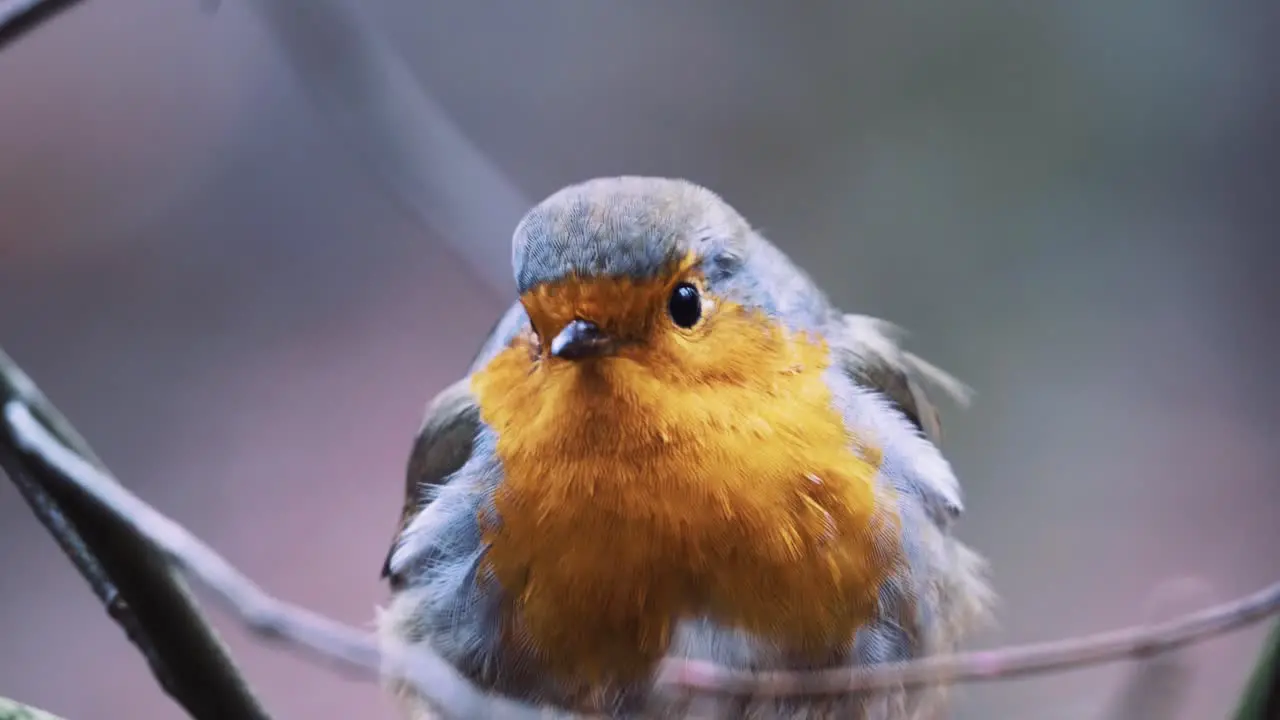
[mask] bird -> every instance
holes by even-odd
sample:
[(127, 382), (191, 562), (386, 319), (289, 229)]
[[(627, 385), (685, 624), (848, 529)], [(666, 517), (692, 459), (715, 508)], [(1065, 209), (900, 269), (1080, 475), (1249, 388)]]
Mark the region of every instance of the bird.
[[(565, 187), (533, 206), (514, 228), (511, 257), (518, 296), (492, 328), (465, 375), (430, 401), (408, 459), (400, 521), (382, 570), (391, 592), (376, 621), (383, 643), (430, 647), (483, 691), (560, 711), (616, 718), (645, 717), (655, 706), (651, 677), (664, 659), (690, 658), (746, 670), (805, 670), (904, 661), (951, 651), (990, 620), (994, 599), (986, 559), (952, 532), (964, 509), (960, 483), (941, 451), (941, 424), (931, 391), (965, 402), (970, 390), (954, 377), (902, 347), (900, 330), (885, 320), (839, 310), (804, 271), (719, 195), (697, 183), (673, 177), (598, 177)], [(932, 717), (950, 701), (944, 688), (898, 689), (846, 698), (744, 698), (727, 717), (907, 719)], [(440, 711), (403, 681), (386, 684), (413, 720), (438, 717)]]

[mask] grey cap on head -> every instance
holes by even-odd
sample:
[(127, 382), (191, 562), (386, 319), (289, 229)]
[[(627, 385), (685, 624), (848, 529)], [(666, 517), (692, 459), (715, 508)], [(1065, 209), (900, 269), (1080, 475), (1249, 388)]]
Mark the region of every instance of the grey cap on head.
[(539, 285), (572, 276), (614, 276), (641, 279), (651, 278), (692, 251), (705, 263), (709, 274), (729, 272), (740, 264), (754, 236), (746, 220), (711, 190), (681, 179), (626, 176), (594, 179), (559, 190), (530, 210), (516, 228), (513, 240), (513, 262), (518, 292), (522, 294)]

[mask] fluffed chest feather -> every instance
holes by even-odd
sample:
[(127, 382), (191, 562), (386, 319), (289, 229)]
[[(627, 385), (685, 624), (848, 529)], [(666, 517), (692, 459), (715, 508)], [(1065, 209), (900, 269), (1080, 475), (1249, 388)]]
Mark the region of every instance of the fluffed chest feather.
[(532, 648), (553, 674), (585, 683), (631, 680), (648, 672), (667, 650), (675, 623), (699, 615), (755, 634), (798, 656), (827, 656), (842, 651), (876, 611), (879, 588), (898, 563), (897, 516), (875, 477), (874, 453), (858, 453), (824, 382), (825, 347), (798, 347), (799, 362), (774, 363), (755, 372), (756, 382), (678, 384), (623, 360), (572, 375), (532, 372), (518, 346), (501, 355), (472, 382), (486, 421), (495, 430), (503, 477), (492, 498), (496, 517), (481, 520), (485, 549), (484, 564), (503, 591), (505, 639)]

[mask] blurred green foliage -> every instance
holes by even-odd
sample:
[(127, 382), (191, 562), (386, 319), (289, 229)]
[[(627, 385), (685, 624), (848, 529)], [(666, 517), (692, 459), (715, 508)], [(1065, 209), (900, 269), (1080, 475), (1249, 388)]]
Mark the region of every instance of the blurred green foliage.
[(63, 719), (43, 711), (0, 696), (0, 720), (61, 720)]

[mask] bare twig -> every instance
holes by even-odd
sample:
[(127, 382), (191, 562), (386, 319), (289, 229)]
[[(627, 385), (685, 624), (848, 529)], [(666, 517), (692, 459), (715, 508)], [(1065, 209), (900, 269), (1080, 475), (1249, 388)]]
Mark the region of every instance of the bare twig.
[(803, 673), (783, 672), (754, 673), (732, 670), (702, 662), (672, 660), (661, 667), (658, 683), (687, 690), (723, 694), (762, 696), (832, 695), (855, 693), (897, 686), (915, 687), (924, 685), (1001, 680), (1141, 657), (1193, 643), (1252, 624), (1280, 611), (1280, 582), (1255, 593), (1156, 625), (1132, 627), (1082, 637), (1051, 642), (929, 658), (911, 662)]
[[(197, 720), (233, 717), (249, 720), (264, 720), (269, 717), (248, 687), (180, 579), (152, 544), (115, 513), (87, 499), (37, 459), (21, 451), (9, 425), (0, 422), (0, 464), (41, 521), (92, 588), (109, 613), (139, 649), (164, 690)], [(102, 470), (103, 465), (86, 443), (9, 357), (0, 350), (0, 401), (16, 403), (28, 409), (61, 445), (77, 455), (87, 465)]]
[[(537, 717), (529, 707), (481, 695), (439, 657), (423, 649), (380, 648), (370, 635), (271, 597), (181, 526), (167, 519), (64, 445), (37, 420), (22, 402), (12, 401), (4, 405), (4, 417), (21, 449), (45, 462), (72, 489), (80, 490), (126, 520), (140, 533), (160, 547), (170, 559), (209, 588), (225, 607), (257, 633), (307, 651), (310, 656), (372, 675), (385, 668), (390, 675), (405, 678), (454, 717), (472, 717), (487, 711), (505, 717)], [(1280, 610), (1279, 582), (1255, 594), (1156, 625), (1129, 628), (1076, 639), (864, 668), (805, 673), (746, 673), (700, 662), (668, 661), (657, 676), (658, 686), (722, 695), (778, 696), (847, 694), (892, 687), (1003, 679), (1143, 656), (1180, 647), (1249, 624)]]
[(489, 717), (536, 718), (543, 715), (532, 708), (481, 694), (442, 659), (430, 651), (379, 647), (374, 636), (270, 596), (218, 554), (177, 523), (150, 507), (98, 468), (67, 447), (40, 422), (21, 401), (9, 401), (3, 408), (4, 422), (10, 429), (20, 450), (38, 458), (70, 491), (84, 493), (87, 500), (118, 516), (165, 553), (170, 561), (202, 583), (223, 606), (257, 635), (305, 651), (309, 657), (373, 678), (382, 672), (411, 681), (424, 696), (432, 699), (449, 718)]
[(64, 515), (58, 503), (48, 491), (32, 477), (15, 453), (8, 447), (0, 446), (0, 467), (4, 467), (11, 480), (31, 508), (35, 516), (54, 538), (60, 548), (82, 575), (107, 612), (124, 630), (128, 638), (139, 650), (163, 688), (173, 693), (174, 681), (168, 667), (158, 654), (145, 631), (92, 550), (88, 548), (80, 534)]
[[(1190, 655), (1191, 647), (1185, 646), (1170, 650), (1160, 651), (1137, 659), (1111, 705), (1102, 717), (1106, 720), (1176, 720), (1180, 715), (1194, 675), (1193, 663)], [(1212, 599), (1208, 584), (1192, 577), (1163, 582), (1153, 593), (1147, 608), (1148, 622), (1155, 623), (1170, 620), (1197, 607), (1203, 607)]]
[(0, 0), (0, 48), (2, 48), (22, 35), (63, 11), (80, 2), (82, 0)]

